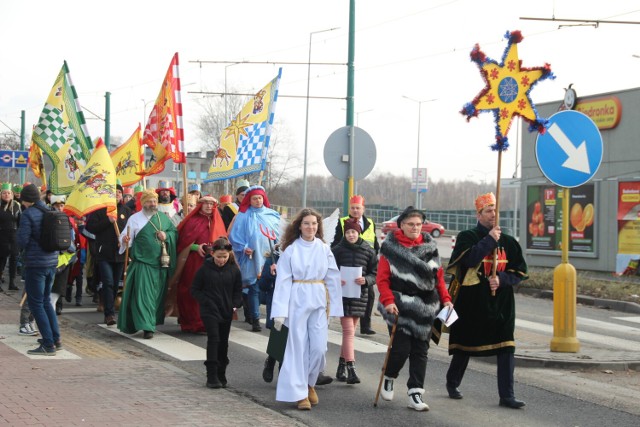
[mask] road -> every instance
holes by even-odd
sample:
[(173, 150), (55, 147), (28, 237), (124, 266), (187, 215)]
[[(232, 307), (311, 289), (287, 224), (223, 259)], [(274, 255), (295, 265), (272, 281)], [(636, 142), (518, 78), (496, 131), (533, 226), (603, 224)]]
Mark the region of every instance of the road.
[[(406, 408), (406, 366), (396, 383), (396, 399), (392, 402), (380, 401), (376, 409), (373, 404), (387, 341), (380, 318), (376, 316), (373, 323), (379, 333), (371, 338), (356, 337), (356, 365), (362, 384), (351, 386), (335, 382), (331, 385), (318, 387), (320, 404), (309, 412), (298, 411), (292, 404), (275, 402), (275, 382), (267, 385), (261, 377), (268, 332), (252, 333), (244, 322), (235, 322), (231, 333), (229, 377), (230, 391), (310, 426), (416, 426), (420, 425), (451, 426), (511, 425), (526, 426), (637, 426), (640, 415), (640, 373), (634, 371), (603, 373), (598, 370), (585, 372), (550, 369), (516, 368), (516, 395), (527, 402), (525, 410), (512, 410), (498, 407), (495, 366), (490, 360), (472, 360), (461, 388), (465, 399), (458, 401), (448, 399), (444, 385), (444, 380), (449, 358), (444, 347), (431, 347), (427, 373), (425, 399), (432, 409), (427, 413), (417, 413)], [(125, 350), (129, 357), (167, 361), (198, 379), (193, 386), (205, 381), (203, 361), (207, 337), (181, 333), (174, 319), (169, 319), (153, 340), (133, 339), (99, 323), (103, 316), (92, 307), (66, 307), (60, 319), (66, 327), (72, 329), (77, 342), (85, 342), (108, 359), (110, 351)], [(631, 315), (586, 307), (578, 307), (578, 317), (582, 339), (601, 341), (602, 345), (619, 350), (640, 351), (640, 317)], [(551, 301), (517, 295), (518, 318), (516, 340), (528, 340), (534, 334), (547, 334), (553, 309)], [(332, 321), (326, 372), (335, 375), (340, 343), (339, 322)], [(73, 344), (66, 353), (68, 358), (74, 358)], [(4, 343), (11, 346), (11, 336)], [(211, 392), (203, 388), (202, 394)]]

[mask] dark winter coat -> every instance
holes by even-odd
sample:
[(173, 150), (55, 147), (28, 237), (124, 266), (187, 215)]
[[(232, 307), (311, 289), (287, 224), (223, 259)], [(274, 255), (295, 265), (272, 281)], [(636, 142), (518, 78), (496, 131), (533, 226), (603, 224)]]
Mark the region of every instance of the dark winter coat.
[(344, 266), (349, 267), (362, 267), (363, 276), (367, 284), (361, 286), (361, 293), (360, 298), (343, 298), (343, 302), (344, 316), (359, 317), (364, 317), (366, 310), (368, 295), (368, 288), (375, 284), (377, 269), (377, 257), (375, 251), (367, 242), (360, 238), (353, 244), (343, 238), (337, 245), (332, 248), (338, 267)]
[[(95, 235), (95, 253), (91, 253), (95, 256), (97, 261), (118, 262), (124, 262), (124, 254), (119, 254), (118, 240), (115, 229), (114, 224), (110, 222), (107, 213), (107, 209), (103, 208), (94, 212), (89, 215), (85, 228), (87, 231)], [(125, 227), (131, 214), (131, 210), (123, 204), (117, 204), (117, 222), (120, 233), (126, 233)]]
[[(44, 251), (40, 245), (41, 227), (43, 219), (44, 213), (34, 205), (23, 211), (17, 233), (17, 242), (19, 248), (24, 249), (23, 260), (25, 267), (34, 267), (38, 268), (47, 267), (56, 267), (58, 263), (58, 258), (59, 252), (55, 251), (49, 252)], [(44, 202), (37, 200), (36, 204), (46, 209)]]
[(12, 200), (7, 203), (2, 200), (0, 207), (0, 237), (0, 257), (5, 257), (12, 253), (17, 254), (16, 233), (21, 213), (20, 204)]
[(233, 316), (234, 308), (242, 307), (242, 284), (240, 271), (236, 263), (230, 260), (222, 267), (217, 266), (212, 257), (207, 257), (203, 263), (202, 267), (197, 271), (192, 283), (191, 290), (191, 295), (199, 302), (201, 318), (212, 317), (218, 321), (231, 321)]

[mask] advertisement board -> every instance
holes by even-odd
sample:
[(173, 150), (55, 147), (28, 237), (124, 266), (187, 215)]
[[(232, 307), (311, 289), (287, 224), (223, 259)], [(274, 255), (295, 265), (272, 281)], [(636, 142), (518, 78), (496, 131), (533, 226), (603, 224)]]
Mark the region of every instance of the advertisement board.
[[(526, 248), (530, 250), (561, 251), (562, 247), (562, 220), (564, 213), (562, 207), (562, 188), (552, 185), (540, 185), (527, 187), (527, 214), (526, 218), (527, 230)], [(594, 237), (595, 209), (594, 184), (586, 184), (581, 186), (570, 189), (569, 212), (569, 251), (573, 252), (594, 253), (595, 249)]]
[(618, 251), (616, 259), (616, 273), (623, 275), (630, 275), (637, 274), (640, 260), (640, 182), (620, 182), (618, 185), (618, 211), (617, 215), (618, 225)]

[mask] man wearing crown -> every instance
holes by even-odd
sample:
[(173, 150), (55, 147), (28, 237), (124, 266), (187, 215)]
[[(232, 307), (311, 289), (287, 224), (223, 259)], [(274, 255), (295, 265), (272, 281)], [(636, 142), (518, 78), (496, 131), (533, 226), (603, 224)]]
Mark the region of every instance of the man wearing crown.
[[(497, 369), (499, 400), (499, 405), (515, 409), (524, 407), (525, 403), (515, 398), (514, 391), (515, 342), (514, 338), (515, 318), (515, 303), (513, 287), (527, 278), (527, 266), (518, 243), (513, 237), (501, 232), (500, 226), (496, 222), (496, 198), (492, 192), (478, 196), (475, 202), (478, 223), (474, 228), (461, 232), (457, 237), (447, 270), (453, 277), (450, 290), (459, 319), (450, 326), (449, 347), (449, 354), (453, 356), (448, 370), (446, 388), (451, 399), (462, 399), (462, 393), (458, 390), (468, 363), (470, 356), (497, 356)], [(492, 276), (494, 263), (497, 263), (495, 277)]]

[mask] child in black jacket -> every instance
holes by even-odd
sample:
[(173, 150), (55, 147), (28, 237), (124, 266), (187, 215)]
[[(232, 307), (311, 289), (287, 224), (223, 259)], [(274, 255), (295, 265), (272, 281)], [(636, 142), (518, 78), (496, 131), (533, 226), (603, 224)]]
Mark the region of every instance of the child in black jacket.
[(207, 387), (212, 388), (227, 387), (226, 368), (229, 362), (228, 355), (228, 346), (230, 329), (234, 311), (242, 305), (242, 286), (240, 270), (235, 260), (231, 245), (226, 238), (218, 238), (207, 252), (212, 256), (207, 256), (202, 266), (197, 272), (192, 283), (191, 294), (198, 302), (200, 307), (200, 316), (204, 324), (207, 334), (207, 357), (205, 364), (207, 371)]

